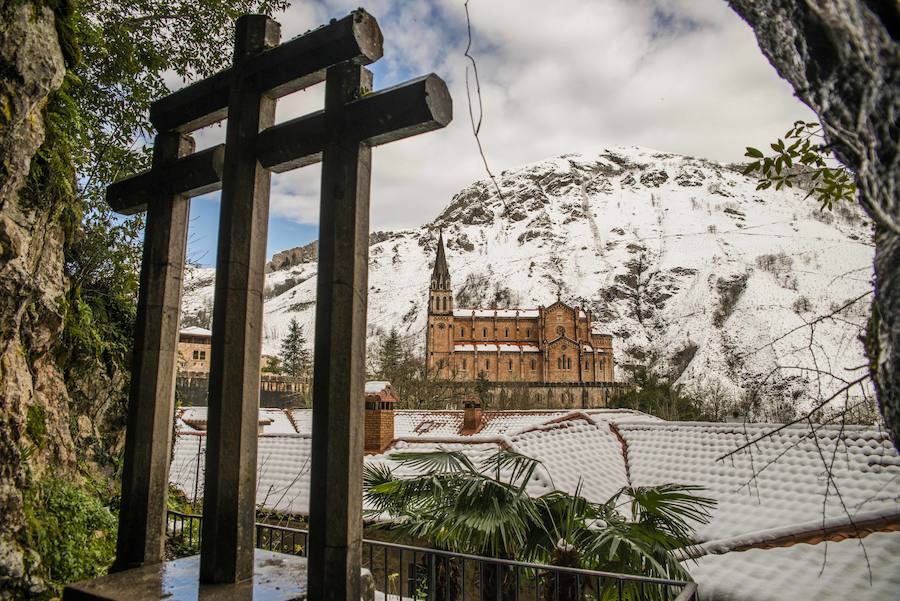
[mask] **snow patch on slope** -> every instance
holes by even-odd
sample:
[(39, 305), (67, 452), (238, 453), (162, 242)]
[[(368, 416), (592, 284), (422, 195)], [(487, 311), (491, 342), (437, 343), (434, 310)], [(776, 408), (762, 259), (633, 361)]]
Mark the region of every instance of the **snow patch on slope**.
[[(755, 182), (730, 167), (708, 161), (640, 148), (616, 148), (593, 155), (565, 155), (501, 173), (502, 201), (488, 181), (477, 182), (460, 191), (436, 220), (419, 228), (374, 237), (370, 246), (368, 344), (394, 327), (420, 350), (424, 345), (428, 285), (439, 227), (443, 229), (458, 308), (549, 305), (559, 296), (593, 310), (596, 329), (614, 334), (617, 363), (637, 363), (656, 357), (679, 375), (679, 382), (689, 386), (717, 382), (735, 394), (757, 389), (763, 397), (787, 399), (801, 407), (840, 385), (838, 380), (826, 377), (820, 384), (816, 370), (843, 375), (866, 362), (857, 334), (868, 315), (868, 298), (852, 303), (835, 319), (816, 323), (812, 338), (805, 324), (871, 290), (872, 243), (870, 226), (856, 206), (839, 206), (835, 212), (823, 212), (799, 190), (755, 191)], [(310, 345), (313, 337), (317, 263), (308, 261), (267, 273), (263, 352), (276, 353), (292, 317), (304, 325)], [(196, 269), (188, 278), (183, 309), (188, 321), (211, 314), (213, 269)]]

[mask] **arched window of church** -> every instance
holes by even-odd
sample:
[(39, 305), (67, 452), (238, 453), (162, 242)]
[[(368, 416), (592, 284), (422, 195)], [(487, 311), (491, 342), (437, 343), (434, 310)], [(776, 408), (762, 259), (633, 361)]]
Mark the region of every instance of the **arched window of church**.
[(571, 358), (567, 358), (567, 369), (571, 369)]
[(557, 361), (557, 363), (558, 369), (562, 369), (562, 358), (558, 358)]
[(465, 358), (463, 358), (462, 363), (462, 369), (465, 370), (467, 369), (467, 359)]
[(485, 362), (485, 369), (489, 369), (490, 365), (489, 359), (486, 359)]
[(510, 359), (508, 362), (508, 371), (510, 371), (510, 373), (513, 369), (513, 361)]
[(464, 327), (460, 327), (460, 336), (461, 338), (464, 337), (465, 333), (465, 331)]
[(531, 359), (531, 363), (530, 366), (531, 370), (535, 370), (536, 368), (536, 361), (533, 359)]
[(530, 328), (526, 329), (526, 337), (530, 338), (531, 332)]
[(509, 331), (507, 327), (504, 331), (504, 335), (505, 337), (509, 337)]
[(483, 337), (486, 338), (487, 338), (487, 328), (483, 328)]

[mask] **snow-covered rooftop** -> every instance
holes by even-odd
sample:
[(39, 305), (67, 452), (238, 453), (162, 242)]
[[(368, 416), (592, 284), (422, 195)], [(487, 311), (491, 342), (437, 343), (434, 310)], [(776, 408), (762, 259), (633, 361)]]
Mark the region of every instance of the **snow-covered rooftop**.
[[(773, 434), (756, 445), (722, 460), (717, 460), (744, 443), (774, 429), (771, 424), (677, 423), (622, 423), (618, 428), (627, 446), (631, 479), (634, 485), (649, 486), (670, 482), (702, 485), (719, 503), (710, 523), (697, 531), (699, 541), (712, 541), (807, 521), (845, 515), (844, 505), (851, 514), (885, 510), (900, 513), (900, 459), (885, 433), (867, 427), (851, 426), (819, 426), (814, 437), (807, 426), (792, 426)], [(831, 482), (827, 479), (824, 461), (831, 466)]]
[(456, 343), (454, 346), (454, 352), (511, 352), (540, 352), (540, 348), (536, 345), (530, 344), (509, 344), (477, 343), (473, 344), (461, 343)]
[(453, 317), (487, 317), (510, 318), (535, 318), (539, 317), (539, 309), (457, 309), (453, 311)]
[(376, 394), (391, 386), (390, 382), (386, 381), (366, 381), (364, 390), (365, 394)]
[[(536, 496), (553, 490), (580, 491), (588, 500), (604, 502), (624, 486), (651, 486), (670, 482), (702, 485), (704, 494), (718, 500), (709, 524), (697, 527), (699, 561), (684, 564), (700, 585), (701, 598), (758, 601), (765, 599), (896, 599), (900, 590), (896, 558), (900, 552), (900, 532), (882, 532), (900, 527), (900, 458), (884, 432), (868, 426), (790, 426), (779, 430), (745, 450), (738, 447), (776, 429), (772, 424), (670, 423), (639, 412), (621, 409), (580, 410), (484, 411), (481, 430), (472, 436), (460, 435), (463, 411), (395, 411), (395, 443), (382, 455), (366, 456), (366, 462), (386, 462), (396, 467), (390, 453), (399, 450), (459, 449), (477, 461), (504, 447), (542, 461), (527, 489)], [(261, 410), (261, 419), (272, 420), (258, 440), (257, 504), (284, 513), (306, 514), (309, 501), (310, 410)], [(180, 426), (170, 476), (172, 483), (190, 495), (202, 495), (204, 433)], [(841, 542), (804, 543), (822, 541), (823, 528), (851, 537)], [(869, 585), (861, 543), (867, 549), (873, 584)], [(205, 415), (204, 407), (180, 410), (196, 418)], [(862, 523), (876, 526), (859, 529)]]
[(200, 336), (207, 337), (211, 337), (212, 333), (211, 330), (204, 328), (196, 326), (189, 326), (180, 330), (180, 334), (187, 335)]
[(696, 564), (689, 562), (686, 566), (692, 576), (700, 585), (700, 600), (749, 601), (775, 600), (894, 601), (900, 598), (900, 570), (897, 565), (900, 554), (900, 532), (878, 532), (861, 539), (852, 538), (836, 542), (813, 544), (798, 544), (787, 547), (749, 550), (701, 557)]

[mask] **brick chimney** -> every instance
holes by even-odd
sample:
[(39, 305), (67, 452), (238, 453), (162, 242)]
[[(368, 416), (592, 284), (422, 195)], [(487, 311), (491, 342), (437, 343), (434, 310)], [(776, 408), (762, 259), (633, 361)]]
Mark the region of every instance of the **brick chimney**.
[(463, 401), (464, 412), (463, 419), (463, 425), (460, 434), (465, 435), (469, 435), (476, 434), (482, 428), (482, 410), (480, 400), (476, 398), (468, 398)]
[(388, 382), (367, 382), (365, 388), (365, 394), (364, 453), (369, 454), (377, 454), (383, 452), (394, 441), (394, 410), (397, 399), (392, 387)]

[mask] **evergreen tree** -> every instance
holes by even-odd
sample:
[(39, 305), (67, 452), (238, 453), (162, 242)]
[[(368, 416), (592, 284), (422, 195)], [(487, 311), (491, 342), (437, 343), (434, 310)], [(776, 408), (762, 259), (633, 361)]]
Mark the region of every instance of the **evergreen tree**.
[(289, 327), (288, 335), (283, 340), (279, 356), (281, 360), (283, 373), (292, 377), (301, 378), (305, 377), (309, 371), (311, 360), (303, 327), (299, 324), (295, 318), (292, 318)]
[(479, 371), (474, 386), (474, 391), (480, 402), (483, 409), (487, 408), (491, 399), (491, 388), (490, 383), (484, 371)]
[(387, 336), (382, 339), (378, 349), (377, 354), (379, 369), (378, 375), (381, 378), (392, 382), (400, 376), (401, 369), (406, 361), (406, 354), (398, 331), (394, 327)]

